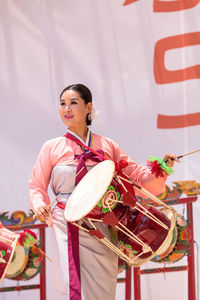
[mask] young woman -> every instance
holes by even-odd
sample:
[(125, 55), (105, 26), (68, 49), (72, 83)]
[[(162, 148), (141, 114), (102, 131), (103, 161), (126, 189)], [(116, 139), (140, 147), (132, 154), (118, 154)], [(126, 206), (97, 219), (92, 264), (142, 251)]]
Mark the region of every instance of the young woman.
[[(42, 217), (46, 218), (49, 214), (48, 204), (50, 203), (47, 191), (50, 181), (53, 192), (58, 195), (68, 181), (73, 177), (75, 177), (77, 166), (81, 163), (85, 164), (88, 170), (99, 162), (102, 156), (115, 162), (122, 160), (126, 160), (128, 164), (124, 171), (132, 181), (142, 186), (153, 194), (157, 195), (163, 191), (167, 175), (163, 177), (156, 177), (152, 175), (146, 167), (138, 165), (122, 151), (116, 143), (108, 138), (92, 133), (88, 127), (91, 123), (92, 101), (92, 96), (90, 90), (85, 86), (81, 84), (74, 84), (64, 89), (60, 96), (60, 103), (59, 110), (61, 118), (68, 129), (67, 135), (49, 140), (42, 147), (30, 178), (29, 186), (30, 190), (30, 202), (31, 206), (38, 218)], [(52, 238), (52, 256), (56, 287), (64, 299), (73, 300), (103, 300), (115, 300), (115, 293), (118, 269), (118, 259), (117, 255), (86, 232), (67, 222), (64, 217), (64, 207), (77, 182), (74, 182), (63, 192), (59, 196), (57, 200), (57, 204), (51, 212), (53, 221), (51, 228)], [(94, 157), (91, 152), (84, 148), (84, 145), (102, 153), (99, 157)], [(110, 239), (107, 225), (102, 225), (101, 229), (106, 237)], [(170, 158), (175, 157), (172, 155), (165, 155), (164, 159)], [(173, 161), (169, 159), (169, 164), (173, 166)]]

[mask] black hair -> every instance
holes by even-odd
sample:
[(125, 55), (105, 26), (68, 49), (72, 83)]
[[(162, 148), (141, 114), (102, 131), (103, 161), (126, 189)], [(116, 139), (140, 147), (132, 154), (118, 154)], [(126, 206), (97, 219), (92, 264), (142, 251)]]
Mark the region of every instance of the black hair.
[[(72, 90), (78, 92), (81, 98), (84, 100), (85, 104), (90, 103), (88, 102), (92, 102), (92, 94), (90, 90), (85, 85), (81, 84), (74, 84), (69, 86), (65, 88), (64, 88), (60, 95), (60, 100), (63, 94), (66, 90)], [(86, 117), (86, 122), (87, 126), (91, 125), (91, 118), (89, 118), (88, 113)]]

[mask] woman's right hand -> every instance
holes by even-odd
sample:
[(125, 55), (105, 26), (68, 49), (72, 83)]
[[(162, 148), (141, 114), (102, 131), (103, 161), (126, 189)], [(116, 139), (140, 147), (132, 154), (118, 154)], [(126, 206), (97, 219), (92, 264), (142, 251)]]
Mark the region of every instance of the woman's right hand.
[(43, 221), (49, 217), (50, 215), (50, 206), (49, 208), (47, 204), (44, 204), (40, 206), (39, 207), (35, 213), (35, 217), (39, 220), (43, 220)]

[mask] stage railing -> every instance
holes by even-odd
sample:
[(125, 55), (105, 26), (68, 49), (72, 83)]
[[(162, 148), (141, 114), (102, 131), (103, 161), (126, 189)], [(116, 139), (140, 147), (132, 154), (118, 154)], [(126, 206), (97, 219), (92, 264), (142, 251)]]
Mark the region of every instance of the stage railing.
[[(29, 214), (28, 219), (26, 215), (23, 211), (17, 211), (12, 214), (11, 218), (7, 217), (6, 213), (0, 214), (0, 220), (5, 227), (10, 230), (19, 232), (24, 230), (25, 229), (29, 229), (33, 230), (37, 229), (39, 232), (39, 237), (38, 237), (40, 245), (40, 249), (44, 252), (45, 252), (45, 228), (47, 227), (46, 223), (36, 224), (31, 223), (31, 221), (34, 222), (32, 218)], [(36, 275), (36, 279), (39, 275), (39, 282), (38, 284), (28, 284), (28, 280), (24, 281), (17, 281), (17, 285), (13, 286), (4, 287), (0, 288), (0, 293), (5, 292), (10, 292), (28, 290), (39, 289), (40, 295), (40, 300), (46, 300), (46, 263), (45, 258), (44, 256), (42, 260), (40, 263), (41, 265), (40, 274)], [(23, 216), (23, 221), (20, 221), (20, 218), (16, 218), (16, 216), (20, 215), (20, 217)], [(17, 222), (21, 223), (20, 225), (16, 224), (17, 225), (12, 225), (15, 223), (19, 223)], [(6, 279), (10, 281), (12, 280), (14, 283), (14, 280), (10, 279)], [(22, 222), (25, 221), (25, 223)], [(25, 284), (22, 283), (27, 283)]]

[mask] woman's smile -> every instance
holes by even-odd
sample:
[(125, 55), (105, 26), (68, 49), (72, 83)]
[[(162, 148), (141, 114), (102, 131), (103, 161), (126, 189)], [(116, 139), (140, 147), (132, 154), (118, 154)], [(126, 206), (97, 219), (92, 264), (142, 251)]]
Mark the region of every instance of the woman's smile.
[(64, 123), (68, 128), (69, 129), (80, 136), (85, 135), (87, 132), (86, 118), (88, 114), (91, 111), (92, 107), (92, 103), (90, 102), (86, 104), (82, 98), (80, 96), (78, 92), (71, 90), (66, 90), (62, 95), (60, 102), (59, 110), (61, 118)]
[(64, 118), (67, 119), (72, 119), (74, 117), (70, 115), (64, 115)]

